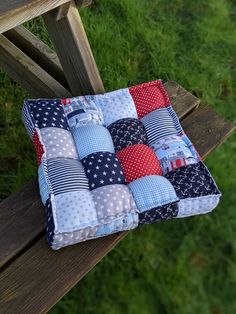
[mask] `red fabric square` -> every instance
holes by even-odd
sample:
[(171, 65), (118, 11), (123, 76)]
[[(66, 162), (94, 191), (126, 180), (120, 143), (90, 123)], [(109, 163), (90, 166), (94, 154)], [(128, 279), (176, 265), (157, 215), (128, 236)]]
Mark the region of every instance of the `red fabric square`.
[(37, 158), (37, 162), (38, 166), (41, 164), (42, 154), (43, 156), (44, 152), (43, 146), (40, 141), (37, 131), (36, 130), (33, 136), (33, 141), (36, 152)]
[(125, 176), (126, 183), (129, 183), (139, 178), (150, 175), (162, 175), (162, 171), (160, 163), (152, 149), (146, 145), (142, 144), (137, 144), (125, 148), (119, 151), (116, 155), (120, 162)]
[(170, 101), (162, 83), (161, 80), (158, 80), (150, 82), (141, 84), (129, 88), (129, 91), (132, 97), (135, 104), (138, 116), (139, 119), (151, 112), (157, 109), (170, 105)]

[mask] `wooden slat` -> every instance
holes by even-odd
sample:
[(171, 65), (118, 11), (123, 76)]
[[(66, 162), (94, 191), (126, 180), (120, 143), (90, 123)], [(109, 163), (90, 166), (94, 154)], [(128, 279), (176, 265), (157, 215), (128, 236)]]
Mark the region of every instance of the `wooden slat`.
[(0, 203), (0, 239), (2, 239), (0, 242), (0, 267), (8, 261), (21, 250), (25, 247), (41, 233), (44, 231), (45, 219), (45, 210), (39, 197), (37, 178), (35, 179), (25, 185), (19, 192), (15, 193)]
[(88, 6), (92, 4), (93, 1), (91, 0), (75, 0), (75, 2), (76, 6), (80, 9), (82, 7)]
[[(68, 291), (91, 269), (98, 263), (100, 259), (112, 249), (127, 233), (121, 233), (106, 237), (81, 243), (61, 250), (57, 252), (50, 250), (47, 246), (44, 239), (41, 239), (17, 259), (5, 270), (0, 275), (0, 307), (3, 313), (11, 313), (16, 307), (19, 312), (39, 313), (47, 311), (53, 305)], [(224, 138), (235, 128), (231, 122), (227, 122), (209, 108), (207, 117), (210, 118), (211, 113), (215, 119), (208, 119), (206, 124), (201, 113), (207, 111), (201, 107), (193, 113), (183, 121), (186, 133), (190, 135), (194, 144), (197, 149), (202, 151), (204, 157), (218, 144), (212, 140), (211, 136), (207, 136), (202, 149), (202, 142), (201, 137), (203, 130), (211, 128), (212, 132), (217, 124), (228, 130), (226, 133), (217, 129)], [(27, 297), (30, 290), (30, 298)], [(218, 136), (217, 140), (222, 141)]]
[(7, 38), (23, 52), (34, 61), (43, 69), (61, 84), (67, 89), (69, 89), (69, 87), (58, 58), (56, 53), (51, 49), (37, 37), (34, 35), (23, 26), (18, 26), (4, 33), (4, 35)]
[(23, 23), (63, 4), (69, 2), (69, 0), (12, 0), (5, 1), (1, 1), (0, 10), (0, 34)]
[(58, 21), (55, 20), (53, 12), (49, 12), (43, 16), (50, 36), (52, 40), (71, 90), (74, 95), (83, 95), (88, 94), (103, 93), (104, 91), (103, 85), (87, 39), (80, 16), (74, 2), (72, 2), (67, 15)]
[[(0, 242), (0, 266), (1, 266), (8, 261), (23, 248), (27, 245), (44, 230), (44, 220), (42, 221), (44, 213), (38, 195), (37, 180), (35, 179), (24, 187), (20, 192), (12, 195), (0, 204), (0, 215), (5, 218), (0, 220), (0, 239), (2, 239)], [(192, 108), (197, 105), (195, 97), (191, 98), (189, 97), (188, 107)], [(177, 95), (175, 97), (174, 110), (178, 105), (178, 108), (182, 98)], [(20, 232), (18, 232), (19, 221), (25, 224), (25, 227), (21, 228)], [(34, 210), (29, 210), (25, 208), (28, 206), (32, 208), (31, 204), (35, 204)], [(11, 225), (9, 232), (5, 233), (6, 226)], [(179, 117), (182, 118), (183, 110), (179, 110)], [(171, 90), (169, 88), (169, 96), (172, 98)], [(165, 83), (165, 87), (168, 87), (169, 82)], [(22, 214), (24, 210), (24, 219), (21, 218)], [(184, 89), (180, 87), (178, 89)], [(24, 197), (28, 194), (28, 197)], [(6, 220), (7, 224), (4, 224)], [(37, 204), (35, 203), (37, 199)], [(13, 206), (11, 210), (9, 209)]]
[[(0, 3), (0, 33), (4, 32), (38, 16), (55, 8), (66, 3), (70, 2), (70, 0), (2, 0)], [(79, 8), (90, 5), (92, 1), (86, 0), (77, 0)]]
[[(197, 142), (197, 149), (200, 155), (205, 158), (208, 155), (218, 146), (226, 140), (232, 133), (235, 129), (235, 125), (231, 122), (224, 119), (212, 109), (208, 106), (201, 106), (190, 115), (183, 120), (182, 125), (184, 129), (193, 143)], [(195, 138), (197, 133), (198, 139)]]
[(181, 86), (174, 81), (169, 81), (164, 84), (164, 85), (167, 92), (170, 98), (172, 105), (174, 105), (175, 109), (176, 112), (178, 116), (184, 117), (200, 104), (200, 100)]
[(4, 70), (20, 84), (34, 97), (42, 97), (42, 95), (45, 97), (69, 97), (71, 94), (59, 83), (18, 48), (8, 40), (5, 36), (0, 34), (0, 67)]

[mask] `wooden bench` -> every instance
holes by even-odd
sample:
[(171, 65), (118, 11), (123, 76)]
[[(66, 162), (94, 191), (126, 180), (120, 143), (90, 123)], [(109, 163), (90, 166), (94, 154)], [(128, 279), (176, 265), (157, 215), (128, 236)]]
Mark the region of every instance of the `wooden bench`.
[[(89, 1), (48, 0), (8, 0), (0, 3), (0, 66), (35, 97), (66, 97), (75, 95), (104, 92), (104, 89), (76, 6), (88, 5)], [(19, 191), (0, 203), (0, 298), (0, 313), (41, 313), (47, 311), (111, 250), (127, 233), (125, 232), (78, 244), (55, 252), (46, 245), (44, 226), (45, 219), (44, 210), (39, 197), (37, 179), (27, 184)], [(200, 100), (173, 81), (167, 81), (165, 86), (185, 130), (199, 152), (204, 158), (209, 154), (232, 133), (235, 127), (231, 122), (226, 121), (210, 108), (200, 104)], [(57, 54), (48, 47), (23, 27), (19, 25), (28, 20), (42, 14)]]

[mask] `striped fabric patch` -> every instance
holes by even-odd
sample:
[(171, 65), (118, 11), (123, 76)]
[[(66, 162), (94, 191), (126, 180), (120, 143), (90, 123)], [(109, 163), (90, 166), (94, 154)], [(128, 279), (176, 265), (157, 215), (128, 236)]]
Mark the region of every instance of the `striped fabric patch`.
[(88, 182), (82, 165), (79, 160), (62, 158), (57, 158), (48, 160), (48, 174), (52, 189), (54, 194), (57, 195), (63, 193), (82, 190), (89, 190)]
[(33, 116), (33, 115), (29, 110), (29, 106), (27, 101), (25, 101), (22, 110), (22, 119), (24, 123), (26, 129), (31, 139), (32, 139), (35, 127), (35, 122)]
[(182, 128), (172, 108), (173, 107), (168, 106), (170, 107), (158, 109), (150, 113), (140, 120), (143, 122), (143, 123), (145, 127), (147, 134), (149, 145), (156, 144), (154, 143), (164, 137), (171, 135), (178, 135), (182, 133)]

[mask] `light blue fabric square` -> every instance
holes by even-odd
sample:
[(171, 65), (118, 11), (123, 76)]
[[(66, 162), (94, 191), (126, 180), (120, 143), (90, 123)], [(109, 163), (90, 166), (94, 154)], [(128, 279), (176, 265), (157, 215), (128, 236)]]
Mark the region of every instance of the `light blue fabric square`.
[(133, 229), (137, 227), (138, 225), (138, 214), (136, 213), (133, 213), (125, 215), (123, 217), (119, 218), (108, 223), (103, 224), (99, 225), (97, 230), (96, 235), (98, 237), (105, 236), (114, 233), (127, 230)]
[(105, 152), (115, 153), (114, 148), (113, 141), (111, 136), (108, 130), (104, 126), (98, 125), (85, 125), (72, 130), (72, 133), (74, 140), (78, 153), (80, 159), (82, 159), (90, 154), (102, 151)]
[(42, 201), (42, 202), (45, 206), (47, 199), (48, 201), (49, 195), (49, 189), (46, 180), (43, 170), (43, 164), (41, 164), (38, 169), (38, 174), (39, 190)]
[(150, 209), (174, 202), (179, 201), (173, 186), (165, 177), (156, 175), (152, 175), (150, 176), (142, 177), (132, 182), (128, 185), (132, 192), (135, 202), (140, 213)]
[(95, 98), (97, 103), (100, 107), (103, 113), (104, 121), (105, 125), (108, 126), (112, 123), (118, 120), (126, 118), (133, 118), (138, 119), (138, 117), (135, 105), (128, 88), (124, 88), (116, 91), (109, 92), (103, 95), (96, 95)]

